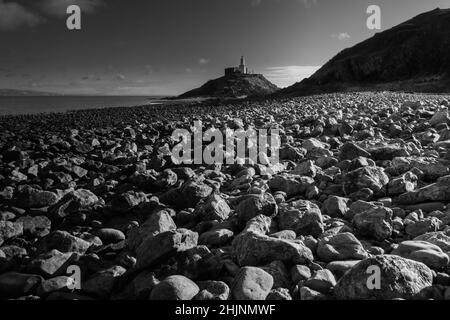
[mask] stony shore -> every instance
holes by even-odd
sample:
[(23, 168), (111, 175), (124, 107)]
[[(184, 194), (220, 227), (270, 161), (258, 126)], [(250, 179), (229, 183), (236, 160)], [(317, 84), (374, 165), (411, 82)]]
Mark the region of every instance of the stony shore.
[[(388, 93), (355, 93), (215, 105), (160, 106), (76, 111), (71, 113), (0, 117), (0, 299), (127, 299), (230, 300), (419, 299), (450, 299), (450, 114), (450, 96)], [(206, 128), (280, 128), (282, 139), (279, 165), (242, 164), (206, 166), (180, 166), (172, 162), (169, 151), (177, 142), (170, 138), (176, 128), (188, 128), (200, 118)]]

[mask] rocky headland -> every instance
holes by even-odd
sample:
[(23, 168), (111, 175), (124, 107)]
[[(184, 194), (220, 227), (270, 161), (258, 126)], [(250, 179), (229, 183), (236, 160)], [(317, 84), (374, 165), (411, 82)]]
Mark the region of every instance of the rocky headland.
[(228, 75), (209, 81), (200, 87), (189, 91), (177, 97), (177, 99), (200, 98), (213, 98), (226, 99), (256, 97), (263, 97), (275, 93), (279, 88), (268, 80), (261, 74), (235, 74), (231, 75)]

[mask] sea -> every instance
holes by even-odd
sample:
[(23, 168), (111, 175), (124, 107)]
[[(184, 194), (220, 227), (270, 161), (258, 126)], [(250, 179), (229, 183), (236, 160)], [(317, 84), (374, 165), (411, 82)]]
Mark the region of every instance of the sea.
[(161, 96), (77, 96), (0, 96), (0, 115), (38, 114), (39, 113), (62, 112), (84, 109), (93, 109), (109, 107), (128, 107), (148, 105), (156, 105), (170, 103), (164, 100)]

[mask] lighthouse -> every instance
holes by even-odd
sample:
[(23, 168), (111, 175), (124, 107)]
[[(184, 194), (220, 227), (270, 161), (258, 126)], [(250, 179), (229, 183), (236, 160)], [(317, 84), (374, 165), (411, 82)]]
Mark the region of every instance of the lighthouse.
[(249, 70), (247, 66), (246, 67), (245, 57), (243, 56), (241, 56), (240, 62), (239, 66), (235, 67), (230, 67), (225, 69), (225, 74), (226, 76), (239, 75), (244, 75), (249, 74)]
[(247, 74), (247, 67), (245, 63), (245, 57), (243, 56), (241, 56), (239, 68), (239, 71), (243, 74)]

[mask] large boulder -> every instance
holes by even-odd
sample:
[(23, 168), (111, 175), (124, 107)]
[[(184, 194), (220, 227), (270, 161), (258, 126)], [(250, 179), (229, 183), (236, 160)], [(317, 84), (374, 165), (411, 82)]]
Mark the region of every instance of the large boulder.
[(199, 292), (199, 288), (196, 283), (189, 279), (181, 275), (173, 275), (168, 277), (155, 286), (152, 291), (150, 296), (150, 300), (192, 300)]
[(245, 221), (247, 221), (261, 214), (272, 217), (278, 213), (278, 208), (274, 198), (270, 193), (263, 193), (261, 194), (251, 194), (243, 197), (243, 198), (236, 206), (236, 212), (239, 218)]
[(40, 190), (27, 186), (19, 192), (18, 198), (17, 205), (23, 208), (39, 208), (51, 206), (57, 203), (59, 199), (59, 197), (56, 193), (48, 191), (44, 191)]
[(210, 186), (197, 179), (193, 179), (184, 183), (181, 187), (169, 190), (160, 197), (160, 202), (171, 205), (181, 209), (188, 208), (195, 208), (198, 203), (202, 200), (210, 196), (213, 190)]
[(231, 289), (233, 298), (237, 300), (265, 300), (267, 296), (272, 288), (273, 284), (273, 278), (270, 274), (259, 268), (255, 267), (242, 267), (236, 276)]
[(317, 172), (317, 167), (315, 166), (313, 161), (309, 160), (308, 160), (297, 165), (292, 172), (294, 174), (302, 176), (308, 176), (313, 178), (316, 176)]
[(273, 284), (272, 289), (285, 288), (286, 288), (290, 287), (291, 283), (290, 282), (290, 276), (288, 271), (285, 265), (282, 261), (274, 261), (264, 266), (259, 267), (268, 273), (273, 277)]
[(178, 229), (176, 230), (166, 231), (155, 236), (146, 238), (139, 246), (136, 251), (137, 257), (136, 255), (137, 261), (136, 268), (145, 268), (153, 265), (157, 262), (167, 258), (178, 252), (184, 251), (197, 246), (198, 238), (198, 233), (185, 229)]
[(318, 244), (317, 251), (317, 255), (320, 260), (324, 262), (327, 262), (343, 260), (355, 260), (368, 258), (368, 254), (361, 243), (352, 233), (347, 232), (345, 233), (340, 233), (326, 237), (320, 239)]
[(349, 210), (348, 205), (350, 199), (336, 196), (329, 196), (324, 202), (322, 208), (322, 213), (326, 215), (328, 215), (335, 218), (343, 218)]
[(66, 194), (60, 201), (50, 208), (50, 213), (53, 217), (58, 218), (64, 218), (69, 215), (73, 213), (77, 212), (81, 210), (87, 210), (100, 203), (100, 199), (92, 192), (86, 189), (77, 189)]
[(315, 291), (316, 291), (320, 292), (324, 294), (328, 294), (331, 289), (336, 285), (336, 281), (334, 276), (331, 271), (326, 269), (321, 269), (323, 270), (317, 270), (312, 277), (305, 281), (304, 285)]
[(207, 198), (204, 202), (202, 202), (196, 207), (195, 214), (199, 216), (200, 219), (204, 221), (213, 220), (220, 220), (218, 221), (226, 220), (229, 216), (231, 210), (226, 200), (224, 200), (221, 196), (216, 194), (213, 194)]
[(83, 254), (91, 247), (91, 243), (81, 238), (72, 235), (66, 231), (57, 230), (48, 235), (41, 243), (41, 251), (47, 251), (55, 249), (59, 251), (64, 253), (68, 253), (73, 252)]
[[(433, 276), (432, 272), (425, 264), (393, 255), (379, 255), (362, 261), (357, 264), (344, 275), (338, 282), (334, 288), (335, 297), (340, 300), (360, 300), (379, 299), (384, 300), (400, 298), (407, 299), (417, 298), (421, 291), (432, 285), (433, 280)], [(377, 275), (377, 270), (379, 270), (379, 280), (380, 288), (376, 288), (377, 283), (371, 279), (376, 279)]]
[(450, 124), (450, 118), (449, 109), (447, 108), (442, 108), (436, 112), (430, 120), (430, 124), (433, 126), (440, 124)]
[(417, 190), (408, 192), (401, 194), (398, 198), (399, 203), (404, 204), (413, 204), (425, 202), (430, 201), (442, 201), (446, 202), (450, 201), (450, 175), (443, 177), (439, 178), (436, 183), (426, 186)]
[(425, 241), (437, 246), (441, 248), (443, 252), (449, 253), (450, 251), (450, 236), (445, 232), (429, 232), (431, 233), (426, 233), (414, 238), (414, 240)]
[(134, 228), (129, 231), (128, 234), (127, 244), (130, 249), (134, 250), (139, 247), (142, 242), (149, 237), (153, 237), (161, 233), (168, 231), (176, 230), (177, 227), (170, 214), (167, 210), (160, 210), (155, 212), (139, 227)]
[(126, 269), (121, 266), (114, 265), (106, 269), (97, 272), (84, 282), (82, 283), (82, 287), (83, 291), (89, 294), (102, 299), (106, 299), (110, 296), (119, 277), (125, 273)]
[(112, 210), (118, 213), (122, 214), (127, 212), (142, 203), (147, 201), (147, 196), (142, 192), (128, 191), (118, 195), (113, 198), (111, 202), (111, 206)]
[(421, 262), (431, 268), (438, 269), (444, 268), (448, 265), (449, 261), (449, 256), (443, 252), (441, 248), (435, 245), (425, 241), (415, 240), (413, 241), (405, 241), (399, 244), (398, 247), (391, 252), (392, 255), (396, 255), (413, 260)]
[(45, 216), (23, 216), (15, 221), (23, 224), (23, 233), (35, 237), (43, 237), (49, 234), (51, 227), (51, 223), (50, 219)]
[(21, 236), (23, 233), (23, 223), (18, 223), (7, 221), (0, 221), (0, 246), (6, 240), (16, 237)]
[(404, 193), (413, 191), (416, 188), (417, 184), (418, 177), (412, 173), (408, 172), (394, 179), (393, 180), (392, 178), (387, 187), (388, 195), (392, 196), (399, 195)]
[(47, 253), (38, 256), (28, 264), (27, 269), (31, 272), (39, 274), (45, 277), (49, 277), (61, 275), (67, 273), (67, 267), (72, 263), (74, 258), (73, 253), (63, 253), (55, 249)]
[(401, 174), (409, 171), (415, 168), (421, 170), (424, 174), (424, 178), (433, 181), (441, 177), (446, 176), (450, 174), (450, 169), (448, 163), (443, 162), (441, 159), (437, 159), (432, 157), (397, 157), (392, 160), (392, 164), (391, 169), (393, 169), (396, 173)]
[(385, 172), (383, 168), (366, 166), (347, 173), (344, 177), (344, 192), (349, 195), (362, 189), (367, 188), (371, 190), (375, 193), (377, 193), (383, 190), (385, 186), (389, 183), (389, 179)]
[(341, 161), (348, 160), (352, 160), (359, 157), (364, 157), (368, 158), (372, 155), (368, 152), (362, 148), (351, 142), (347, 142), (340, 148), (339, 159)]
[(0, 275), (0, 298), (3, 299), (19, 298), (19, 297), (31, 294), (34, 292), (44, 279), (40, 276), (35, 274), (28, 274), (13, 272)]
[(284, 174), (282, 175), (278, 175), (274, 177), (270, 180), (268, 184), (272, 192), (281, 191), (285, 192), (288, 198), (298, 195), (304, 194), (310, 186), (314, 185), (314, 179), (310, 177), (299, 176), (297, 175)]
[(421, 219), (418, 221), (409, 222), (406, 226), (405, 230), (406, 234), (411, 235), (409, 236), (415, 237), (419, 236), (428, 232), (434, 232), (438, 230), (442, 222), (437, 218), (435, 217), (426, 217), (428, 218)]
[(362, 235), (381, 241), (390, 237), (393, 231), (392, 222), (393, 213), (391, 209), (384, 207), (376, 207), (368, 210), (355, 215), (353, 219), (353, 222), (358, 232)]
[(281, 205), (278, 217), (279, 226), (281, 230), (292, 230), (298, 235), (310, 235), (314, 237), (317, 237), (323, 233), (324, 229), (323, 220), (321, 211), (317, 205), (309, 201), (301, 200)]
[(181, 192), (182, 200), (183, 198), (182, 205), (184, 207), (195, 207), (198, 202), (203, 199), (208, 197), (212, 193), (213, 189), (209, 186), (203, 183), (193, 181), (189, 181), (182, 187)]
[(313, 260), (313, 256), (311, 250), (301, 243), (287, 240), (274, 238), (251, 231), (240, 233), (233, 241), (233, 246), (236, 256), (238, 264), (242, 266), (259, 266), (277, 260), (285, 262), (290, 262), (299, 264), (303, 264)]
[(230, 296), (230, 289), (228, 285), (222, 281), (216, 281), (211, 280), (207, 281), (200, 281), (198, 284), (200, 291), (195, 297), (195, 300), (228, 300)]

